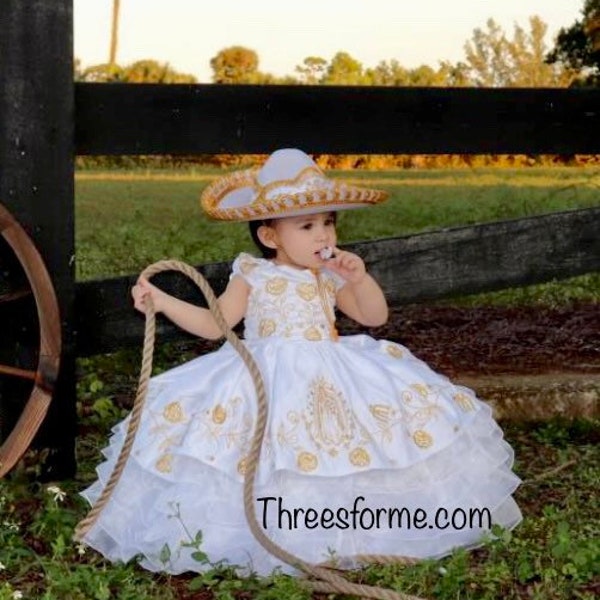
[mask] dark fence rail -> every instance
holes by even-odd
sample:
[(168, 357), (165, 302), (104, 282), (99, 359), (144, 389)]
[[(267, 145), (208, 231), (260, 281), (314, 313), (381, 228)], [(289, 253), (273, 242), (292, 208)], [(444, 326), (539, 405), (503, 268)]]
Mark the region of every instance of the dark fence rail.
[(79, 83), (75, 87), (76, 129), (76, 153), (101, 155), (130, 154), (268, 153), (277, 148), (293, 146), (312, 153), (447, 154), (512, 153), (549, 154), (600, 153), (600, 89), (397, 88), (393, 87), (185, 85), (89, 84)]
[[(389, 302), (395, 304), (529, 284), (600, 270), (600, 207), (552, 214), (522, 219), (455, 228), (409, 236), (352, 244), (344, 247), (361, 253), (374, 276), (382, 284)], [(143, 336), (143, 319), (132, 307), (129, 293), (136, 276), (78, 283), (76, 288), (77, 354), (82, 355), (113, 350), (131, 343), (139, 344)], [(163, 288), (179, 297), (198, 302), (202, 295), (181, 274), (160, 274), (157, 279)], [(200, 270), (218, 294), (224, 289), (230, 270), (230, 263), (202, 265)], [(165, 340), (185, 337), (184, 333), (161, 320), (157, 331)]]

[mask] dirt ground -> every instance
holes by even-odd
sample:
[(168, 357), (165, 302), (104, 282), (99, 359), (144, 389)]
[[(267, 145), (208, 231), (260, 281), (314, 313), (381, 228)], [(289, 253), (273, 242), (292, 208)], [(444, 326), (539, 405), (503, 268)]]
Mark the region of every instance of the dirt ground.
[(575, 373), (600, 373), (600, 306), (596, 304), (580, 304), (561, 308), (533, 307), (487, 307), (463, 308), (446, 306), (414, 305), (392, 309), (388, 323), (380, 328), (362, 329), (346, 319), (339, 320), (340, 333), (349, 334), (363, 331), (377, 338), (386, 338), (403, 344), (433, 368), (450, 376), (462, 374), (538, 374), (552, 372)]
[[(391, 309), (388, 324), (377, 328), (365, 328), (346, 318), (338, 319), (337, 326), (341, 335), (366, 333), (378, 339), (389, 339), (405, 346), (434, 369), (450, 377), (461, 375), (475, 375), (480, 376), (506, 374), (534, 375), (552, 373), (600, 375), (600, 305), (583, 303), (557, 308), (525, 306), (521, 307), (475, 307), (465, 308), (437, 305), (411, 305)], [(199, 354), (215, 350), (223, 342), (200, 341), (198, 349)], [(241, 335), (241, 328), (236, 328)]]

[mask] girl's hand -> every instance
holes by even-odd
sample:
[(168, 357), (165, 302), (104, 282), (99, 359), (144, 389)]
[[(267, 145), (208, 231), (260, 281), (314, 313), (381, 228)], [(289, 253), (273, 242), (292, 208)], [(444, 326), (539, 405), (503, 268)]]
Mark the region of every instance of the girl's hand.
[(366, 268), (363, 260), (357, 255), (340, 249), (336, 247), (334, 250), (334, 256), (325, 262), (326, 268), (338, 274), (350, 283), (355, 284), (361, 283), (365, 277), (366, 273)]
[(145, 314), (147, 309), (146, 300), (149, 296), (151, 299), (156, 313), (162, 312), (164, 301), (166, 297), (166, 293), (150, 283), (149, 283), (147, 279), (140, 277), (137, 282), (132, 288), (131, 292), (134, 302), (134, 308)]

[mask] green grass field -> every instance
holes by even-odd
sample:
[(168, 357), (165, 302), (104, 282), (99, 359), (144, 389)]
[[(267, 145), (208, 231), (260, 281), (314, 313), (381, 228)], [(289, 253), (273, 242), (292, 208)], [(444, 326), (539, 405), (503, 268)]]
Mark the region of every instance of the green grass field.
[[(175, 258), (194, 264), (233, 259), (241, 251), (255, 251), (245, 224), (213, 222), (205, 217), (199, 206), (199, 196), (208, 182), (223, 172), (213, 168), (202, 170), (79, 171), (76, 180), (76, 232), (77, 278), (81, 280), (136, 273), (152, 262), (164, 258)], [(469, 169), (330, 172), (334, 176), (384, 189), (390, 193), (390, 199), (384, 205), (342, 213), (339, 221), (338, 232), (341, 243), (397, 236), (441, 228), (529, 216), (563, 210), (600, 205), (600, 168), (528, 168), (524, 169)], [(593, 274), (565, 281), (469, 298), (460, 302), (527, 302), (562, 303), (573, 299), (596, 300), (600, 297), (600, 276)]]

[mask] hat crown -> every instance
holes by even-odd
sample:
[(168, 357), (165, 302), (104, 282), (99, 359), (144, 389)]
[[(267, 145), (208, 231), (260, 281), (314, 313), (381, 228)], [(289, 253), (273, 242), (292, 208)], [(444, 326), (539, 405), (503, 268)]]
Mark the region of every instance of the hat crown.
[(320, 170), (316, 164), (309, 156), (299, 149), (289, 148), (278, 150), (272, 153), (257, 174), (257, 181), (262, 187), (274, 182), (292, 180), (301, 172), (308, 167), (313, 167)]

